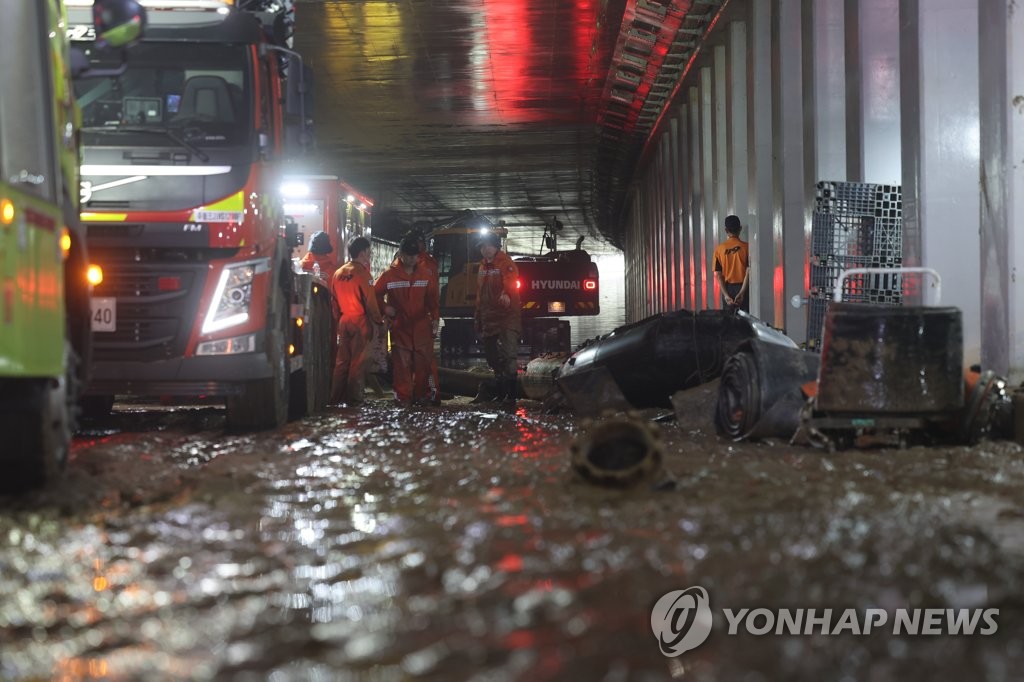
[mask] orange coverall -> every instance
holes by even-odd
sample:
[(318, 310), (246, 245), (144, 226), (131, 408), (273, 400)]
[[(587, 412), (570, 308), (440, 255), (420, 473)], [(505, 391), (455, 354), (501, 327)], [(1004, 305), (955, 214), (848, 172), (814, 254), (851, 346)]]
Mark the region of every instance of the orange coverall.
[(379, 277), (374, 285), (377, 296), (378, 308), (389, 304), (397, 312), (390, 329), (392, 350), (393, 384), (396, 399), (400, 402), (409, 402), (413, 400), (436, 400), (438, 396), (438, 386), (430, 371), (434, 348), (431, 326), (439, 307), (437, 280), (419, 259), (410, 274), (400, 262), (394, 264)]
[[(420, 263), (424, 265), (431, 274), (434, 286), (437, 287), (439, 292), (439, 265), (437, 260), (430, 253), (423, 251), (420, 255)], [(430, 355), (430, 373), (432, 385), (439, 388), (439, 383), (438, 362), (436, 354), (432, 352)], [(438, 304), (432, 312), (432, 322), (439, 325), (440, 317), (440, 301), (438, 292), (437, 300)], [(439, 393), (431, 400), (436, 403), (439, 402)]]
[(310, 272), (314, 271), (314, 263), (319, 265), (321, 276), (324, 280), (329, 280), (337, 269), (333, 254), (314, 254), (311, 252), (307, 252), (300, 261), (300, 265), (304, 271)]
[(357, 404), (362, 401), (365, 384), (365, 370), (368, 358), (368, 344), (372, 336), (371, 324), (383, 324), (376, 294), (372, 285), (370, 271), (361, 263), (350, 261), (340, 267), (332, 276), (332, 289), (341, 314), (338, 326), (338, 348), (333, 376), (331, 403), (346, 402)]
[[(479, 266), (475, 320), (475, 326), (482, 339), (488, 364), (494, 372), (500, 392), (513, 392), (518, 371), (517, 366), (518, 341), (522, 331), (520, 298), (518, 288), (518, 268), (509, 255), (499, 249), (490, 261), (482, 259)], [(500, 301), (501, 294), (508, 294), (509, 305), (502, 305)]]

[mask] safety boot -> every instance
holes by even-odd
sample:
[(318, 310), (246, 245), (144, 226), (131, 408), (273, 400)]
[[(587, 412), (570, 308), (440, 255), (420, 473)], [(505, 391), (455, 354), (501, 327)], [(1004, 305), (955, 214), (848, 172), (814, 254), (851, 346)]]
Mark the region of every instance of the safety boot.
[(499, 383), (499, 394), (498, 401), (502, 410), (510, 412), (515, 412), (516, 408), (517, 394), (517, 378), (513, 376), (511, 377), (503, 377)]
[(471, 404), (479, 404), (494, 401), (500, 390), (500, 384), (496, 389), (494, 381), (481, 381), (478, 385), (478, 391), (476, 396), (471, 400)]

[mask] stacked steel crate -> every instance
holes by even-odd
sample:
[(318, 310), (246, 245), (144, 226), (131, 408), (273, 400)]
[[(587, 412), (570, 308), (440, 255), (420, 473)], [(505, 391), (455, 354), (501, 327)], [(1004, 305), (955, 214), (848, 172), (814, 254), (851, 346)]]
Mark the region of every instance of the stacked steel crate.
[[(841, 272), (852, 268), (898, 268), (902, 263), (902, 195), (900, 186), (865, 183), (823, 181), (816, 184), (816, 199), (812, 222), (812, 236), (807, 326), (807, 348), (820, 350), (826, 309), (833, 295)], [(886, 305), (901, 305), (903, 296), (902, 278), (895, 273), (867, 275), (847, 278), (843, 288), (843, 300)]]

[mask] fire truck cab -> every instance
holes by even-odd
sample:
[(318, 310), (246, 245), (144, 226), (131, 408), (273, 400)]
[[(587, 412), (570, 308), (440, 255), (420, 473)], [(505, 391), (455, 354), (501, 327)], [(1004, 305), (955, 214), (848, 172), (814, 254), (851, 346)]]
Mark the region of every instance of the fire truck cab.
[[(289, 1), (252, 0), (240, 7), (231, 0), (140, 0), (150, 10), (146, 38), (133, 47), (127, 71), (117, 76), (86, 79), (76, 86), (83, 117), (82, 215), (90, 248), (107, 275), (95, 292), (92, 329), (95, 339), (95, 361), (88, 408), (95, 413), (109, 409), (114, 395), (169, 396), (224, 396), (229, 429), (272, 428), (295, 416), (323, 408), (329, 395), (332, 325), (329, 291), (309, 274), (294, 271), (291, 255), (303, 239), (295, 225), (286, 221), (280, 189), (286, 162), (301, 155), (308, 132), (308, 71), (289, 46), (293, 9)], [(71, 14), (72, 34), (95, 65), (104, 64), (81, 15)]]

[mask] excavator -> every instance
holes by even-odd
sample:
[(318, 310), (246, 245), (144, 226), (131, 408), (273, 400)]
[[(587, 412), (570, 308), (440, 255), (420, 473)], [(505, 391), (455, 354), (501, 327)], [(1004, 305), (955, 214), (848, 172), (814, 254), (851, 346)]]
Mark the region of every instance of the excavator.
[[(582, 236), (571, 250), (558, 250), (557, 235), (561, 228), (561, 221), (553, 220), (545, 229), (543, 237), (546, 252), (538, 255), (510, 254), (518, 267), (523, 326), (520, 350), (531, 357), (547, 353), (570, 353), (570, 322), (566, 317), (599, 315), (600, 311), (599, 296), (599, 271), (589, 253), (582, 248)], [(456, 363), (460, 359), (481, 354), (482, 348), (475, 336), (473, 321), (480, 253), (476, 246), (481, 234), (490, 231), (506, 239), (509, 231), (502, 221), (496, 224), (474, 210), (466, 210), (454, 216), (432, 223), (419, 223), (414, 226), (427, 240), (429, 250), (438, 262), (443, 326), (441, 330), (440, 349), (442, 365)]]

